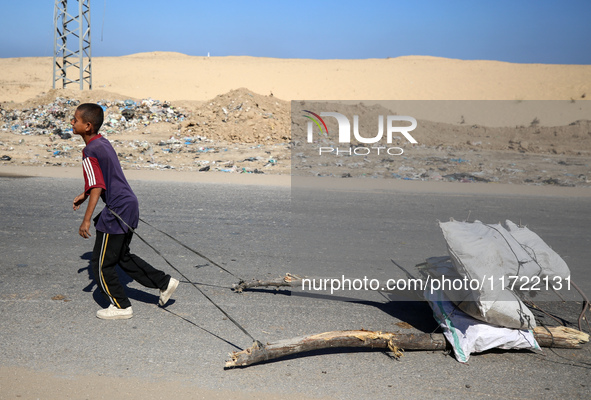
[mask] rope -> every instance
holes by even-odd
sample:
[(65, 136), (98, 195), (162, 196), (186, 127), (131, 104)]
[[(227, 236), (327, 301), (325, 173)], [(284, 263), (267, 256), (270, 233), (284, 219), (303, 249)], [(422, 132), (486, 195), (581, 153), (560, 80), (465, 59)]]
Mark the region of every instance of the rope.
[(167, 233), (157, 228), (140, 218), (139, 219), (140, 221), (147, 225), (176, 242), (178, 244), (202, 258), (236, 278), (240, 281), (239, 284), (245, 280), (237, 276), (228, 270), (212, 260), (196, 250), (186, 245)]
[[(516, 275), (520, 275), (520, 271), (522, 266), (530, 261), (521, 261), (513, 249), (513, 248), (507, 239), (500, 230), (496, 228), (491, 225), (485, 224), (485, 226), (499, 233), (504, 240), (515, 257), (518, 265)], [(518, 243), (523, 250), (530, 256), (531, 260), (537, 264), (539, 271), (537, 276), (540, 276), (543, 270), (542, 266), (539, 263), (536, 258), (535, 251), (533, 257), (527, 251), (524, 246)]]
[(235, 320), (225, 311), (218, 305), (201, 289), (192, 281), (187, 277), (178, 269), (173, 265), (155, 248), (151, 245), (144, 239), (115, 212), (109, 208), (108, 208), (111, 213), (116, 217), (129, 229), (144, 243), (158, 254), (165, 262), (194, 287), (209, 301), (220, 311), (256, 344), (260, 345), (262, 347), (264, 346), (257, 340), (240, 324)]

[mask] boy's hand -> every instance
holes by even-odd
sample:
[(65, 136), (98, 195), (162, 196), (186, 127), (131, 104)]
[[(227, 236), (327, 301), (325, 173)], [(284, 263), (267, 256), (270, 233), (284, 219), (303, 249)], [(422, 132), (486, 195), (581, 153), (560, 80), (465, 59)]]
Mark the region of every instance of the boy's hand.
[(79, 229), (79, 235), (86, 239), (91, 236), (90, 231), (90, 222), (97, 203), (103, 191), (103, 189), (99, 187), (95, 187), (90, 190), (89, 194), (84, 193), (76, 197), (73, 202), (73, 207), (76, 211), (82, 203), (89, 197), (90, 197), (85, 215)]
[(85, 221), (87, 220), (83, 221), (79, 229), (79, 235), (86, 239), (90, 237), (91, 235), (89, 229), (90, 231), (90, 221)]
[(78, 210), (81, 204), (83, 204), (87, 197), (88, 197), (85, 192), (76, 197), (73, 201), (73, 208), (74, 210)]

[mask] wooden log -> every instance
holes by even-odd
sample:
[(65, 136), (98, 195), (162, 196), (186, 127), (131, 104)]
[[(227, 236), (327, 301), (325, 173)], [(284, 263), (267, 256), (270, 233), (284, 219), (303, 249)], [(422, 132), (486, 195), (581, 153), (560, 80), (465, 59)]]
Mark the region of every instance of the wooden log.
[[(299, 276), (288, 273), (283, 277), (267, 280), (259, 280), (253, 279), (250, 281), (241, 281), (236, 284), (232, 284), (232, 290), (240, 294), (245, 290), (256, 288), (275, 287), (293, 287), (300, 288), (305, 290), (306, 284), (315, 286), (317, 284), (327, 290), (331, 290), (331, 282), (336, 281), (341, 281), (342, 278), (331, 278), (315, 277)], [(414, 282), (412, 287), (409, 286), (408, 290), (403, 290), (397, 289), (387, 290), (387, 282), (378, 282), (375, 286), (377, 287), (376, 291), (387, 293), (394, 293), (407, 295), (410, 294), (419, 299), (423, 299), (422, 290), (416, 290), (416, 287), (423, 288)], [(339, 283), (339, 289), (334, 290), (350, 290), (351, 287), (341, 288)]]
[(238, 352), (230, 353), (232, 359), (226, 363), (226, 368), (241, 366), (246, 366), (290, 355), (316, 350), (331, 348), (369, 348), (390, 349), (396, 357), (402, 356), (401, 348), (417, 350), (432, 350), (445, 349), (446, 343), (443, 334), (409, 334), (389, 333), (359, 330), (333, 331), (309, 336), (305, 336), (269, 343), (261, 348), (255, 344), (251, 348)]
[(254, 280), (247, 282), (242, 280), (240, 283), (231, 285), (233, 290), (240, 293), (247, 289), (253, 288), (266, 287), (288, 287), (301, 286), (301, 282), (303, 278), (298, 276), (287, 273), (285, 277), (265, 281), (263, 280)]
[[(225, 368), (242, 367), (290, 355), (328, 348), (364, 348), (387, 349), (393, 352), (395, 357), (403, 356), (402, 349), (413, 350), (441, 350), (446, 348), (447, 343), (443, 334), (414, 333), (406, 334), (386, 332), (379, 332), (360, 330), (350, 330), (346, 331), (335, 331), (283, 340), (261, 346), (256, 343), (251, 347), (242, 351), (230, 353), (231, 360), (226, 362)], [(568, 348), (580, 348), (582, 344), (589, 342), (589, 335), (573, 329), (564, 327), (556, 327), (546, 328), (538, 327), (533, 333), (541, 347)]]
[(539, 326), (534, 329), (534, 336), (540, 347), (559, 348), (581, 348), (583, 344), (589, 342), (589, 335), (583, 332), (570, 328), (562, 326), (554, 327), (543, 327)]

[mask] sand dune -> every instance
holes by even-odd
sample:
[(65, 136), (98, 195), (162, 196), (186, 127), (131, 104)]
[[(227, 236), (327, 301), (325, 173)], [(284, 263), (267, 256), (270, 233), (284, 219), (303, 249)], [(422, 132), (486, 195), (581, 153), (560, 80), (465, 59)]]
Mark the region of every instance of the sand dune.
[[(244, 87), (264, 95), (271, 94), (282, 100), (306, 99), (329, 100), (406, 100), (413, 99), (436, 100), (479, 100), (484, 99), (507, 100), (578, 100), (591, 96), (591, 65), (579, 65), (516, 64), (494, 61), (469, 61), (421, 56), (409, 56), (386, 59), (339, 60), (282, 59), (246, 57), (199, 57), (167, 52), (152, 52), (119, 57), (93, 57), (93, 88), (135, 98), (152, 98), (171, 101), (205, 101), (236, 88)], [(52, 86), (52, 58), (0, 58), (0, 102), (22, 102), (48, 91)]]

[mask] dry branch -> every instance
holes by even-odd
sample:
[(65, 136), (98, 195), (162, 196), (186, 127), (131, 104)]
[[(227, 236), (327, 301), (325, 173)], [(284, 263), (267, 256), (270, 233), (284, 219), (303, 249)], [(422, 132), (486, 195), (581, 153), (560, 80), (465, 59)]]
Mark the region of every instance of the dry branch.
[(581, 331), (563, 326), (553, 327), (545, 327), (539, 326), (534, 329), (534, 335), (536, 340), (541, 347), (564, 348), (581, 348), (583, 344), (587, 343), (589, 340), (589, 335)]
[[(361, 330), (351, 330), (349, 331), (335, 331), (283, 340), (268, 344), (261, 347), (257, 344), (243, 351), (230, 353), (231, 360), (226, 362), (225, 368), (242, 367), (290, 355), (328, 348), (364, 348), (389, 349), (397, 358), (403, 354), (401, 349), (414, 350), (444, 350), (447, 344), (443, 334), (414, 333), (406, 334), (383, 332), (377, 332)], [(571, 328), (561, 327), (542, 328), (538, 327), (534, 332), (535, 337), (541, 347), (572, 348), (580, 348), (582, 344), (589, 341), (589, 335)]]
[[(330, 289), (332, 281), (341, 281), (342, 278), (331, 278), (317, 277), (299, 276), (288, 273), (283, 277), (269, 280), (258, 280), (254, 279), (250, 281), (241, 281), (237, 284), (232, 284), (232, 290), (238, 293), (241, 293), (245, 290), (256, 288), (271, 287), (298, 287), (304, 289), (305, 285), (303, 281), (306, 280), (313, 282), (314, 290), (318, 290), (315, 285), (317, 284), (321, 287)], [(397, 289), (399, 290), (388, 290), (386, 282), (377, 282), (375, 291), (389, 293), (393, 292), (402, 293), (408, 292), (414, 294), (418, 294), (421, 299), (422, 297), (422, 291), (417, 291), (409, 287), (408, 291)], [(345, 290), (339, 286), (339, 289), (334, 290)]]
[(265, 281), (263, 280), (254, 280), (247, 282), (242, 280), (240, 283), (231, 285), (233, 290), (239, 293), (246, 289), (261, 287), (293, 287), (301, 284), (303, 278), (293, 274), (287, 273), (285, 277)]
[(226, 368), (240, 366), (245, 366), (290, 355), (316, 350), (331, 348), (369, 348), (390, 349), (398, 357), (402, 355), (399, 348), (429, 350), (445, 349), (446, 342), (442, 334), (410, 334), (388, 333), (359, 330), (350, 331), (335, 331), (283, 340), (273, 343), (269, 343), (262, 348), (255, 345), (248, 349), (230, 354), (233, 360), (226, 362)]

